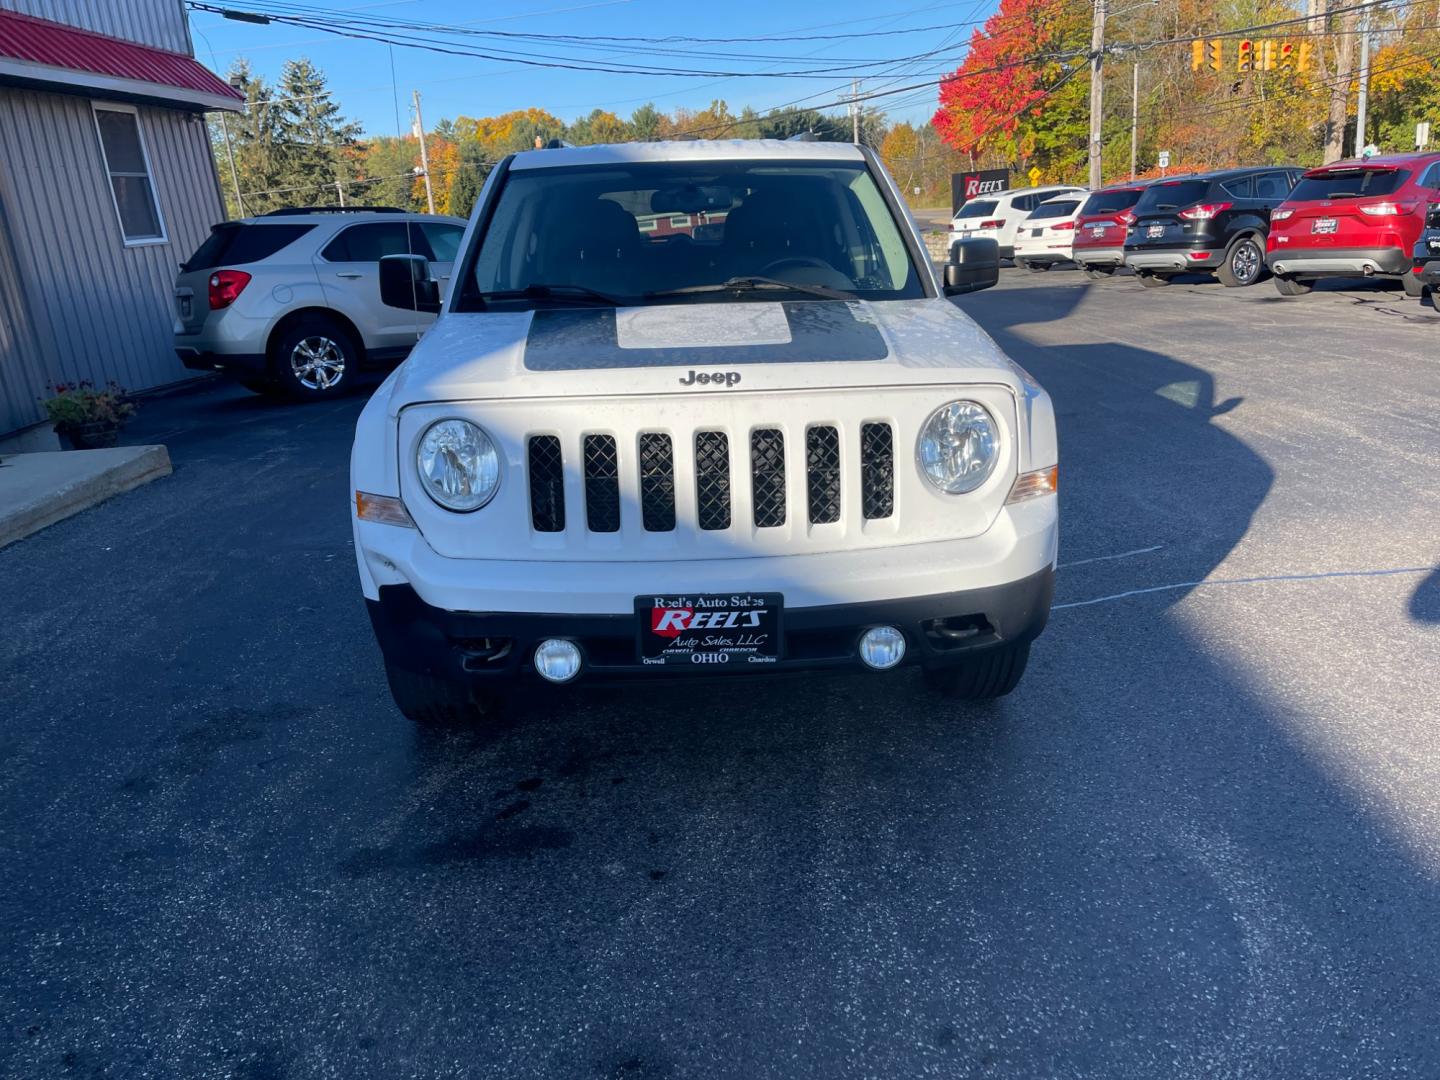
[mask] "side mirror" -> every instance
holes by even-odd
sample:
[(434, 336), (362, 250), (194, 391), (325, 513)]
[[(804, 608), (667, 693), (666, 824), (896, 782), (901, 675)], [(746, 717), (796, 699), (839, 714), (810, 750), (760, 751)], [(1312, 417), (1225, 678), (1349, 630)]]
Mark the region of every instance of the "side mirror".
[(379, 262), (379, 282), (381, 302), (387, 306), (424, 312), (440, 312), (439, 284), (432, 278), (428, 261), (423, 256), (409, 255), (391, 255), (382, 257)]
[(971, 239), (958, 239), (952, 242), (948, 260), (944, 269), (944, 294), (950, 296), (981, 290), (998, 284), (1000, 260), (998, 243), (993, 239), (975, 238)]

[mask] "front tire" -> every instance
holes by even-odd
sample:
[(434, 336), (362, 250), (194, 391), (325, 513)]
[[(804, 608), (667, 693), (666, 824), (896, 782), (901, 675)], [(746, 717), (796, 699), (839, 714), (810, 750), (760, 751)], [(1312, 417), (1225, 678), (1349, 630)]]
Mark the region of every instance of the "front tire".
[(272, 364), (275, 380), (286, 395), (299, 400), (316, 400), (333, 398), (347, 390), (359, 368), (360, 350), (347, 329), (336, 320), (322, 315), (307, 315), (288, 326), (276, 341)]
[(396, 667), (387, 661), (385, 665), (387, 679), (393, 700), (401, 713), (418, 726), (430, 728), (461, 727), (476, 727), (498, 716), (502, 703), (498, 698), (478, 693), (465, 684), (420, 674)]
[(1310, 293), (1314, 287), (1313, 281), (1299, 279), (1294, 277), (1277, 275), (1274, 280), (1278, 292), (1285, 296), (1298, 296)]
[(964, 701), (978, 701), (995, 699), (1006, 695), (1013, 691), (1019, 683), (1026, 669), (1030, 650), (1030, 642), (1005, 645), (984, 651), (954, 667), (925, 670), (925, 679), (931, 689), (948, 697)]
[(1170, 276), (1147, 271), (1137, 271), (1136, 276), (1142, 286), (1149, 288), (1155, 288), (1167, 286), (1171, 283)]
[(1235, 242), (1228, 251), (1225, 260), (1216, 270), (1216, 276), (1225, 287), (1247, 287), (1256, 283), (1265, 275), (1264, 251), (1254, 236), (1244, 236)]

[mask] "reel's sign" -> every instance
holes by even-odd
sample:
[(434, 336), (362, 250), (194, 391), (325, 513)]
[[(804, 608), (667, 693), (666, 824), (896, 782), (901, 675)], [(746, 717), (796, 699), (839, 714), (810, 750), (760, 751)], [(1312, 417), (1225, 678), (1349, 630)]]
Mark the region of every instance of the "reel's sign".
[(966, 173), (952, 174), (952, 213), (956, 211), (966, 202), (980, 195), (996, 193), (1009, 189), (1009, 171), (1004, 169), (997, 169)]

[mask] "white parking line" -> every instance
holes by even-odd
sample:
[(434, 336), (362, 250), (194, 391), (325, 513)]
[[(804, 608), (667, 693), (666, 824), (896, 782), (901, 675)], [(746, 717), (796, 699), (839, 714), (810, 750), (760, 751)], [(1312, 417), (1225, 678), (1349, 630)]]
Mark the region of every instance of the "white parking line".
[(1267, 583), (1312, 581), (1341, 578), (1376, 577), (1430, 573), (1440, 570), (1440, 566), (1428, 566), (1365, 570), (1337, 571), (1308, 574), (1272, 575), (1233, 579), (1222, 579), (1176, 583), (1131, 590), (1081, 601), (1052, 605), (1052, 611), (1089, 606), (1148, 594), (1181, 589), (1228, 585), (1247, 585)]
[(1058, 565), (1057, 570), (1104, 561), (1116, 560), (1161, 550), (1164, 545), (1154, 545), (1154, 546), (1108, 555), (1088, 558)]

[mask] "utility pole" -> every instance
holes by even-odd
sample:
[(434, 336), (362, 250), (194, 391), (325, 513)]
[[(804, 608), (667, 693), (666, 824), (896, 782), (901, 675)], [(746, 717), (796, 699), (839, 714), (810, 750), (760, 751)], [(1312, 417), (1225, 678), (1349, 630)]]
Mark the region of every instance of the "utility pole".
[(1354, 152), (1354, 157), (1361, 157), (1367, 144), (1366, 135), (1370, 57), (1370, 43), (1371, 9), (1367, 7), (1360, 15), (1361, 22), (1359, 40), (1360, 49), (1358, 87), (1357, 115)]
[(853, 142), (858, 145), (860, 141), (860, 112), (859, 89), (860, 83), (858, 79), (852, 79), (852, 94), (851, 109)]
[(419, 141), (422, 167), (427, 201), (428, 213), (432, 215), (436, 213), (428, 158), (428, 154), (420, 102), (421, 98), (418, 90), (413, 90), (412, 94), (415, 116), (415, 123), (416, 133)]
[(241, 193), (232, 142), (225, 113), (222, 109), (220, 115), (234, 191), (239, 217), (246, 217), (247, 213), (244, 201)]
[(346, 207), (346, 201), (344, 185), (340, 179), (336, 179), (335, 183), (339, 200), (339, 205), (342, 209)]
[[(1336, 44), (1336, 72), (1331, 84), (1329, 108), (1325, 128), (1325, 141), (1322, 162), (1328, 164), (1344, 157), (1344, 137), (1348, 112), (1348, 90), (1353, 75), (1355, 14), (1353, 10), (1340, 17), (1338, 40)], [(1321, 79), (1330, 78), (1327, 71), (1323, 65), (1320, 70)], [(1316, 50), (1324, 61), (1325, 49)]]
[(1106, 11), (1106, 0), (1093, 0), (1094, 11), (1090, 57), (1091, 80), (1090, 93), (1089, 174), (1089, 186), (1093, 191), (1102, 187), (1102, 137), (1101, 133), (1103, 102), (1103, 58)]
[(1137, 57), (1134, 63), (1132, 74), (1132, 124), (1130, 154), (1130, 178), (1134, 181), (1137, 171), (1138, 127), (1138, 98), (1140, 65)]

